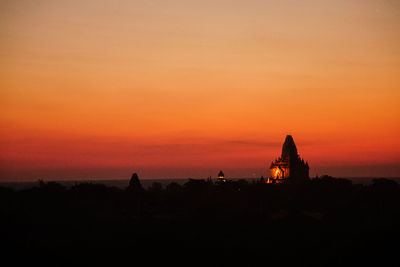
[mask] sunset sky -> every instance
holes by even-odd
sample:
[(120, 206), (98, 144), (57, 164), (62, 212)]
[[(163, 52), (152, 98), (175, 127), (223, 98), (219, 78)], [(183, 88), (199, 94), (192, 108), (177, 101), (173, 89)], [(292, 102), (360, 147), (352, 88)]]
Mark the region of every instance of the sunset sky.
[(400, 2), (363, 0), (302, 1), (218, 0), (103, 1), (3, 0), (0, 5), (0, 181), (80, 179), (128, 179), (132, 172), (138, 172), (140, 178), (194, 178), (215, 177), (221, 168), (228, 177), (254, 177), (267, 176), (271, 161), (280, 155), (283, 142), (287, 133), (293, 136), (301, 157), (310, 162), (310, 176), (326, 174), (343, 177), (368, 176), (400, 177)]

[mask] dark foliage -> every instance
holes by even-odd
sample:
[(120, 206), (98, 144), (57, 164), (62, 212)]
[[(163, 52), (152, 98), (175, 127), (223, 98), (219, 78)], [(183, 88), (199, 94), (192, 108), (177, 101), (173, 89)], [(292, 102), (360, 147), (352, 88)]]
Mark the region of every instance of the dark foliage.
[(223, 255), (224, 261), (244, 259), (247, 263), (252, 260), (263, 260), (265, 265), (288, 264), (293, 266), (316, 264), (320, 266), (375, 264), (380, 266), (397, 265), (397, 241), (399, 237), (400, 215), (400, 187), (396, 182), (385, 179), (376, 179), (370, 186), (354, 185), (350, 181), (326, 176), (299, 184), (272, 185), (261, 182), (249, 183), (245, 180), (215, 184), (209, 181), (191, 179), (182, 186), (173, 182), (164, 188), (156, 182), (147, 190), (143, 189), (138, 178), (135, 174), (126, 190), (99, 184), (83, 183), (66, 188), (57, 183), (40, 181), (37, 187), (21, 191), (0, 188), (1, 251), (24, 253), (31, 251), (45, 253), (65, 251), (64, 259), (69, 257), (67, 251), (90, 253), (128, 251), (131, 258), (146, 253), (153, 255), (166, 255), (170, 258), (180, 258), (186, 255), (211, 259)]

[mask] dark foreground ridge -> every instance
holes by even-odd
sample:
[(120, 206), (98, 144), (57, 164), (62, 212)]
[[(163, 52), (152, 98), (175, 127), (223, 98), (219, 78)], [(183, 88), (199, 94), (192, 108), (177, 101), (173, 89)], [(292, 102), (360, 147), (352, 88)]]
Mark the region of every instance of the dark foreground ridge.
[(347, 179), (337, 179), (327, 176), (317, 179), (312, 179), (302, 184), (266, 184), (262, 181), (249, 183), (244, 180), (214, 183), (210, 180), (190, 180), (182, 186), (173, 182), (164, 188), (157, 182), (147, 189), (143, 188), (137, 175), (133, 175), (128, 187), (124, 190), (99, 184), (83, 183), (67, 188), (55, 182), (40, 182), (36, 188), (18, 191), (0, 187), (1, 252), (27, 255), (27, 251), (44, 255), (55, 253), (66, 253), (61, 259), (67, 259), (76, 252), (94, 256), (101, 251), (114, 252), (129, 251), (125, 256), (134, 257), (143, 253), (154, 255), (168, 255), (169, 259), (190, 255), (201, 258), (224, 255), (226, 262), (241, 257), (247, 259), (264, 259), (265, 266), (271, 263), (302, 265), (314, 264), (333, 265), (372, 263), (397, 263), (400, 217), (400, 188), (396, 182), (386, 179), (375, 179), (372, 185), (354, 185)]

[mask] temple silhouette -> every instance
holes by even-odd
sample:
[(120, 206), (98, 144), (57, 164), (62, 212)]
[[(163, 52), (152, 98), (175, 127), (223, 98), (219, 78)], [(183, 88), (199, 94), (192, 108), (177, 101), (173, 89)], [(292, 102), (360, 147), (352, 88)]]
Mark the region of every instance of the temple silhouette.
[(287, 181), (291, 181), (295, 182), (307, 180), (309, 179), (309, 167), (308, 162), (305, 162), (298, 154), (296, 146), (293, 139), (291, 135), (287, 135), (284, 144), (283, 144), (281, 157), (280, 157), (272, 162), (270, 168), (270, 177), (267, 179), (267, 183), (282, 183)]

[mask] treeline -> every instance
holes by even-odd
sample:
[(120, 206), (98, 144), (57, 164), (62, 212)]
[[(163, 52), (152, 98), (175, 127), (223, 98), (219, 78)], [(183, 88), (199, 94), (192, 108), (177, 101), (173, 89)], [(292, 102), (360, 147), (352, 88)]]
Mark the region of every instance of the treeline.
[(133, 175), (128, 187), (124, 189), (106, 186), (102, 184), (80, 183), (67, 187), (55, 182), (39, 182), (35, 188), (17, 191), (7, 188), (0, 188), (0, 201), (1, 241), (2, 249), (14, 251), (29, 250), (112, 250), (133, 249), (137, 251), (201, 251), (205, 248), (222, 253), (234, 254), (262, 252), (272, 261), (319, 262), (328, 261), (337, 264), (352, 261), (391, 260), (391, 255), (395, 255), (394, 248), (391, 244), (399, 239), (400, 213), (400, 187), (396, 182), (386, 179), (375, 179), (371, 185), (354, 184), (349, 180), (326, 176), (299, 184), (270, 185), (261, 180), (252, 182), (244, 180), (215, 183), (210, 180), (189, 180), (184, 184), (171, 183), (164, 187), (158, 182), (147, 188), (143, 188), (137, 175)]

